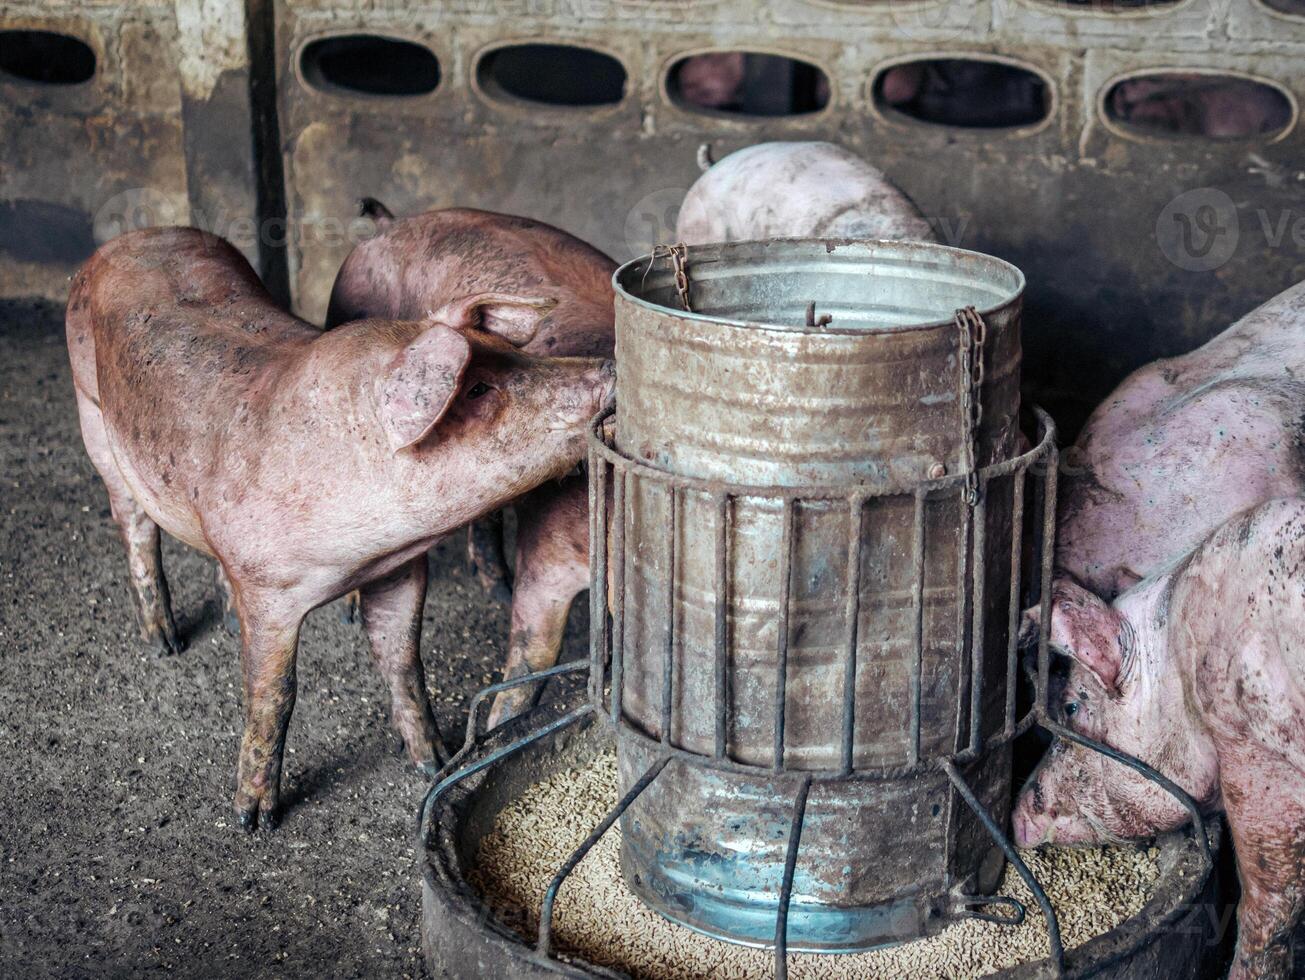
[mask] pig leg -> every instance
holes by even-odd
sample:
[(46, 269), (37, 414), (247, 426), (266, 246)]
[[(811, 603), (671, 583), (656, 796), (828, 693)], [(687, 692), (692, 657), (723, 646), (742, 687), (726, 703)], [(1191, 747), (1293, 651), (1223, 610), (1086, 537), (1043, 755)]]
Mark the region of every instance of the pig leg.
[[(569, 611), (576, 596), (589, 587), (587, 490), (585, 480), (573, 478), (540, 488), (518, 503), (518, 530), (516, 572), (508, 656), (504, 672), (505, 680), (554, 666), (559, 656)], [(501, 692), (495, 699), (486, 725), (491, 728), (529, 710), (540, 692), (540, 685), (526, 685)]]
[(487, 593), (500, 602), (510, 602), (512, 598), (512, 586), (503, 549), (503, 515), (500, 511), (472, 523), (468, 529), (468, 560), (473, 573)]
[(360, 596), (358, 591), (353, 591), (345, 597), (340, 613), (341, 622), (348, 624), (357, 623), (359, 616)]
[(82, 432), (88, 455), (99, 473), (107, 491), (113, 518), (118, 525), (127, 550), (130, 579), (136, 601), (143, 639), (154, 646), (163, 654), (175, 654), (184, 649), (172, 613), (170, 594), (162, 566), (160, 530), (136, 500), (122, 477), (108, 445), (107, 435), (100, 410), (82, 391), (76, 390), (76, 397)]
[(281, 768), (286, 735), (296, 697), (296, 660), (298, 635), (303, 613), (291, 613), (274, 596), (240, 594), (242, 650), (241, 660), (244, 716), (244, 730), (239, 759), (234, 807), (239, 825), (248, 832), (261, 825), (266, 830), (276, 829), (278, 817)]
[(392, 723), (402, 739), (412, 762), (422, 771), (433, 776), (447, 756), (428, 699), (420, 650), (422, 615), (427, 586), (427, 558), (423, 554), (392, 574), (369, 584), (361, 590), (361, 611), (375, 663), (391, 690)]
[(1293, 929), (1305, 908), (1305, 779), (1298, 770), (1279, 757), (1263, 753), (1235, 752), (1221, 755), (1222, 789), (1243, 892), (1238, 910), (1238, 938), (1229, 980), (1285, 980), (1292, 975), (1291, 942)]
[(232, 586), (223, 566), (219, 561), (215, 567), (215, 582), (220, 594), (222, 624), (225, 630), (232, 636), (239, 636), (240, 630), (240, 623)]

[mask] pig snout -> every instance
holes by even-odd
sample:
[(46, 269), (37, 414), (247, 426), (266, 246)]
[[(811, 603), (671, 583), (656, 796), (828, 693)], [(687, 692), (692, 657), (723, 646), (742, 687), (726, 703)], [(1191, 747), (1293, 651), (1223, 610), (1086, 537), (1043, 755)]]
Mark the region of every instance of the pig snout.
[(1101, 838), (1072, 802), (1056, 787), (1055, 772), (1049, 767), (1044, 767), (1030, 779), (1020, 794), (1012, 814), (1012, 828), (1016, 846), (1026, 848), (1049, 844), (1071, 845), (1101, 842)]
[(614, 360), (605, 359), (584, 370), (576, 380), (567, 386), (567, 396), (558, 404), (552, 429), (567, 430), (586, 425), (601, 411), (614, 404), (615, 394), (616, 368)]

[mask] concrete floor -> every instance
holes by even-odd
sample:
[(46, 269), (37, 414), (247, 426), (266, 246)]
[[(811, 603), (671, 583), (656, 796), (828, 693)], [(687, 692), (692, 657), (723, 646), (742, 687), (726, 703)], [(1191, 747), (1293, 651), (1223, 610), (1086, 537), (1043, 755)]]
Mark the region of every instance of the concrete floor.
[[(337, 603), (310, 615), (301, 638), (298, 701), (290, 732), (283, 783), (284, 819), (279, 831), (246, 837), (234, 826), (230, 805), (240, 728), (238, 643), (220, 627), (211, 560), (168, 540), (164, 559), (188, 649), (178, 657), (160, 658), (138, 641), (122, 550), (101, 485), (80, 442), (62, 326), (62, 309), (47, 303), (0, 304), (0, 773), (0, 978), (136, 976), (170, 971), (189, 977), (421, 977), (415, 814), (426, 784), (406, 763), (388, 723), (388, 697), (369, 660), (361, 628), (340, 623)], [(460, 543), (448, 541), (434, 551), (422, 646), (429, 686), (446, 738), (459, 742), (464, 703), (477, 688), (494, 679), (506, 645), (507, 609), (488, 599), (467, 572)], [(567, 636), (572, 656), (584, 650), (583, 614)]]

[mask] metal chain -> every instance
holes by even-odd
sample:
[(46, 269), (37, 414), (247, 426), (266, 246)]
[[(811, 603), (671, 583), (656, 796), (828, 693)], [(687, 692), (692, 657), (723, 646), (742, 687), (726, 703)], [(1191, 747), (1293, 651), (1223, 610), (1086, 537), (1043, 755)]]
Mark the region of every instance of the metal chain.
[(659, 245), (654, 248), (652, 255), (654, 260), (660, 257), (669, 257), (672, 266), (677, 295), (683, 310), (687, 312), (692, 312), (689, 294), (689, 283), (686, 270), (687, 246), (683, 243), (676, 243), (671, 245)]
[(974, 507), (978, 500), (977, 451), (977, 436), (982, 420), (981, 388), (985, 377), (984, 346), (986, 339), (986, 323), (973, 306), (956, 310), (954, 318), (959, 334), (959, 398), (961, 410), (963, 463), (966, 476), (964, 498), (967, 506)]

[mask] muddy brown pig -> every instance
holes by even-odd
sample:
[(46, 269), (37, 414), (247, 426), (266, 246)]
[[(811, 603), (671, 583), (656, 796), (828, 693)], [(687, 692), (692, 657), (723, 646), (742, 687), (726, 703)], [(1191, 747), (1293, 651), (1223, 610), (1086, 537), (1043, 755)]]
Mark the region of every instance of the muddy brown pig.
[[(1068, 579), (1057, 579), (1052, 595), (1050, 641), (1073, 660), (1057, 709), (1065, 725), (1143, 760), (1180, 785), (1206, 810), (1225, 810), (1231, 830), (1242, 888), (1235, 959), (1230, 976), (1236, 980), (1289, 976), (1291, 931), (1305, 907), (1305, 499), (1270, 500), (1231, 519), (1186, 557), (1133, 587), (1110, 604)], [(1058, 739), (1019, 797), (1012, 819), (1017, 843), (1027, 847), (1049, 842), (1074, 845), (1144, 837), (1185, 824), (1188, 812), (1155, 783), (1089, 749)], [(1030, 632), (1038, 621), (1037, 609), (1025, 615)]]
[[(542, 318), (525, 318), (492, 310), (480, 319), (480, 327), (533, 354), (611, 356), (614, 346), (614, 316), (611, 277), (616, 265), (607, 256), (563, 231), (529, 219), (470, 209), (444, 209), (396, 220), (378, 201), (366, 199), (363, 212), (375, 218), (381, 233), (354, 249), (341, 267), (332, 294), (327, 325), (364, 316), (417, 317), (443, 297), (474, 294), (491, 288), (546, 295), (556, 301)], [(576, 596), (589, 587), (589, 538), (587, 482), (581, 475), (543, 484), (514, 502), (518, 528), (510, 633), (504, 678), (513, 678), (554, 665), (559, 655), (568, 614)], [(483, 583), (493, 590), (504, 590), (507, 578), (500, 542), (501, 522), (473, 525), (470, 547), (472, 563)], [(528, 709), (539, 692), (532, 684), (500, 693), (492, 706), (487, 723), (494, 726)]]
[(1094, 411), (1072, 449), (1067, 451), (1057, 519), (1056, 566), (1104, 597), (1112, 597), (1191, 549), (1231, 516), (1265, 500), (1305, 493), (1305, 449), (1301, 424), (1305, 406), (1305, 282), (1274, 297), (1203, 346), (1187, 354), (1154, 362), (1133, 373)]
[(354, 589), (361, 589), (363, 617), (376, 663), (391, 689), (393, 720), (415, 765), (430, 771), (442, 753), (418, 653), (428, 549), (438, 538), (571, 469), (583, 456), (585, 425), (612, 393), (615, 372), (609, 359), (533, 357), (472, 324), (483, 316), (503, 315), (527, 328), (553, 301), (546, 296), (480, 295), (429, 306), (418, 320), (381, 319), (348, 324), (326, 333), (278, 309), (240, 253), (220, 239), (194, 229), (152, 229), (124, 234), (99, 249), (74, 277), (67, 314), (67, 334), (84, 442), (109, 494), (112, 512), (121, 529), (146, 636), (170, 651), (180, 648), (160, 559), (159, 528), (218, 560), (229, 583), (241, 628), (244, 726), (234, 804), (241, 826), (276, 826), (283, 745), (295, 698), (298, 631), (306, 613)]

